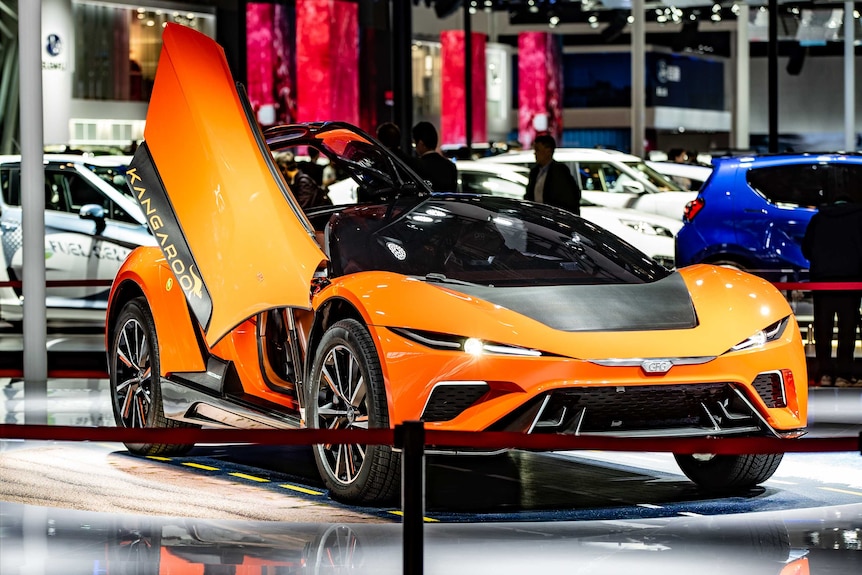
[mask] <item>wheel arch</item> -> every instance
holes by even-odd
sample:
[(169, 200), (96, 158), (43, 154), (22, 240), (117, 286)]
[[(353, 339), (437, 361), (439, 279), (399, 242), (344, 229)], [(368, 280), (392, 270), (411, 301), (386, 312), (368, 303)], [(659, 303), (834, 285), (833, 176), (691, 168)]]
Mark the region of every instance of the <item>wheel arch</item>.
[(332, 297), (317, 309), (307, 343), (306, 380), (309, 374), (314, 355), (325, 332), (333, 324), (343, 319), (355, 319), (367, 327), (368, 321), (354, 304), (346, 299), (339, 297)]
[(329, 299), (317, 309), (312, 327), (310, 331), (306, 350), (305, 373), (305, 381), (309, 380), (314, 357), (321, 340), (327, 329), (335, 323), (343, 319), (355, 319), (369, 330), (377, 353), (383, 375), (390, 421), (392, 420), (392, 398), (387, 367), (382, 354), (375, 332), (368, 319), (354, 303), (348, 299), (337, 296)]
[[(106, 319), (106, 350), (112, 345), (116, 327), (115, 322), (123, 307), (130, 301), (138, 297), (143, 297), (153, 317), (160, 351), (160, 376), (179, 371), (185, 372), (205, 371), (205, 363), (199, 343), (200, 339), (196, 333), (197, 327), (193, 321), (186, 301), (181, 289), (169, 289), (154, 293), (143, 279), (127, 277), (120, 280), (113, 291)], [(172, 273), (168, 270), (159, 270), (158, 276)], [(174, 285), (179, 286), (174, 279)]]

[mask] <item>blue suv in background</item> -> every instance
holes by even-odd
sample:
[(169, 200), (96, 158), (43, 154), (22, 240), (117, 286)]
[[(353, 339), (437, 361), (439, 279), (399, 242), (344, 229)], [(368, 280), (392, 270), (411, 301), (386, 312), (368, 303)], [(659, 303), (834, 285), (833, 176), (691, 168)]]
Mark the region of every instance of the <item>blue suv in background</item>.
[(855, 202), (862, 202), (862, 155), (832, 153), (828, 154), (787, 154), (722, 158), (714, 160), (714, 170), (695, 199), (686, 206), (683, 227), (677, 235), (675, 259), (677, 267), (700, 263), (711, 263), (736, 267), (776, 281), (806, 278), (809, 262), (801, 253), (801, 242), (810, 219), (820, 205), (834, 201), (839, 195), (846, 194)]

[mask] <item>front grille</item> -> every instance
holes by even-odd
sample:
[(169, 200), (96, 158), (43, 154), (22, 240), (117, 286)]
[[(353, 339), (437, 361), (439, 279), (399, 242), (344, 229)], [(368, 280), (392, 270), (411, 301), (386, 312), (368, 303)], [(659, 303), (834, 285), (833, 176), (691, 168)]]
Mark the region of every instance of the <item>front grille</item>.
[(435, 386), (430, 395), (421, 419), (427, 422), (434, 422), (447, 421), (453, 419), (473, 404), (489, 390), (488, 384), (483, 382), (454, 383), (442, 383)]
[(749, 405), (740, 397), (729, 383), (588, 387), (556, 390), (540, 396), (517, 412), (493, 426), (494, 430), (528, 431), (527, 421), (531, 421), (533, 433), (562, 433), (579, 434), (600, 433), (625, 434), (651, 431), (672, 433), (676, 430), (688, 434), (719, 432), (744, 428), (749, 429), (760, 424)]

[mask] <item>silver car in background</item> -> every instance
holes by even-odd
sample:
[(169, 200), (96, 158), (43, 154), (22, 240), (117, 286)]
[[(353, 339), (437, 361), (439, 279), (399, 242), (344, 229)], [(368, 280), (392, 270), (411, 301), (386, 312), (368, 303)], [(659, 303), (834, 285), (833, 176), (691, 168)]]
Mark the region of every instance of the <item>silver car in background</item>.
[[(45, 174), (45, 260), (47, 280), (112, 281), (119, 267), (131, 250), (140, 245), (155, 245), (155, 239), (148, 231), (143, 213), (128, 191), (123, 178), (129, 157), (109, 156), (87, 157), (83, 156), (46, 154), (44, 158)], [(2, 246), (2, 264), (0, 268), (0, 281), (22, 280), (22, 225), (20, 156), (0, 156), (0, 242)], [(53, 287), (46, 289), (47, 317), (49, 321), (103, 323), (110, 285), (101, 286)], [(22, 305), (24, 294), (20, 287), (0, 287), (0, 319), (15, 324), (23, 320)]]
[[(650, 167), (639, 157), (614, 150), (581, 148), (556, 148), (553, 159), (567, 165), (581, 188), (582, 197), (597, 205), (618, 208), (633, 208), (641, 211), (659, 214), (670, 218), (682, 220), (685, 205), (696, 197), (697, 193), (685, 190)], [(516, 165), (530, 167), (536, 163), (534, 151), (519, 151), (481, 158), (481, 162)]]
[[(674, 237), (683, 224), (681, 220), (677, 220), (653, 213), (627, 208), (614, 208), (597, 205), (582, 197), (580, 215), (585, 219), (613, 233), (668, 268), (674, 268)], [(457, 160), (460, 192), (486, 194), (522, 199), (525, 195), (529, 169), (519, 165), (504, 165), (481, 161)]]

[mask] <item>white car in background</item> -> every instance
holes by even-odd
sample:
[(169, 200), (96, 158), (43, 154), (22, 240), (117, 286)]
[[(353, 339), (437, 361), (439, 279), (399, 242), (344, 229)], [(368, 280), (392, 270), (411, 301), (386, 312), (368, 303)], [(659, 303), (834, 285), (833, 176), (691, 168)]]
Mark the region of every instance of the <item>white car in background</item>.
[(672, 180), (682, 187), (686, 188), (690, 191), (698, 191), (703, 184), (712, 172), (712, 167), (698, 164), (688, 164), (675, 162), (655, 161), (646, 161), (647, 165), (664, 176)]
[[(662, 215), (682, 221), (685, 205), (696, 197), (698, 193), (683, 190), (680, 186), (660, 174), (648, 165), (639, 157), (621, 152), (610, 150), (583, 148), (556, 148), (553, 159), (567, 165), (581, 188), (582, 197), (597, 205), (619, 208), (630, 208)], [(482, 158), (479, 162), (516, 165), (531, 167), (536, 163), (534, 151), (520, 151)]]
[[(663, 265), (670, 268), (674, 267), (674, 237), (683, 224), (681, 219), (673, 219), (658, 214), (627, 208), (612, 208), (596, 205), (582, 197), (580, 215), (585, 219), (613, 233), (637, 248)], [(460, 160), (456, 162), (458, 168), (459, 191), (466, 193), (474, 193), (495, 195), (520, 199), (524, 197), (528, 180), (529, 169), (519, 165), (504, 165), (481, 161)]]
[[(91, 280), (112, 281), (120, 266), (132, 249), (141, 245), (156, 245), (156, 240), (147, 228), (144, 215), (136, 201), (129, 193), (124, 176), (130, 157), (61, 155), (44, 154), (45, 176), (45, 263), (47, 280), (87, 281)], [(0, 243), (3, 261), (0, 265), (0, 281), (21, 280), (23, 264), (20, 156), (0, 156)], [(104, 323), (109, 285), (56, 287), (46, 288), (47, 320), (54, 322)], [(14, 324), (23, 320), (23, 290), (17, 287), (0, 287), (0, 318)]]

